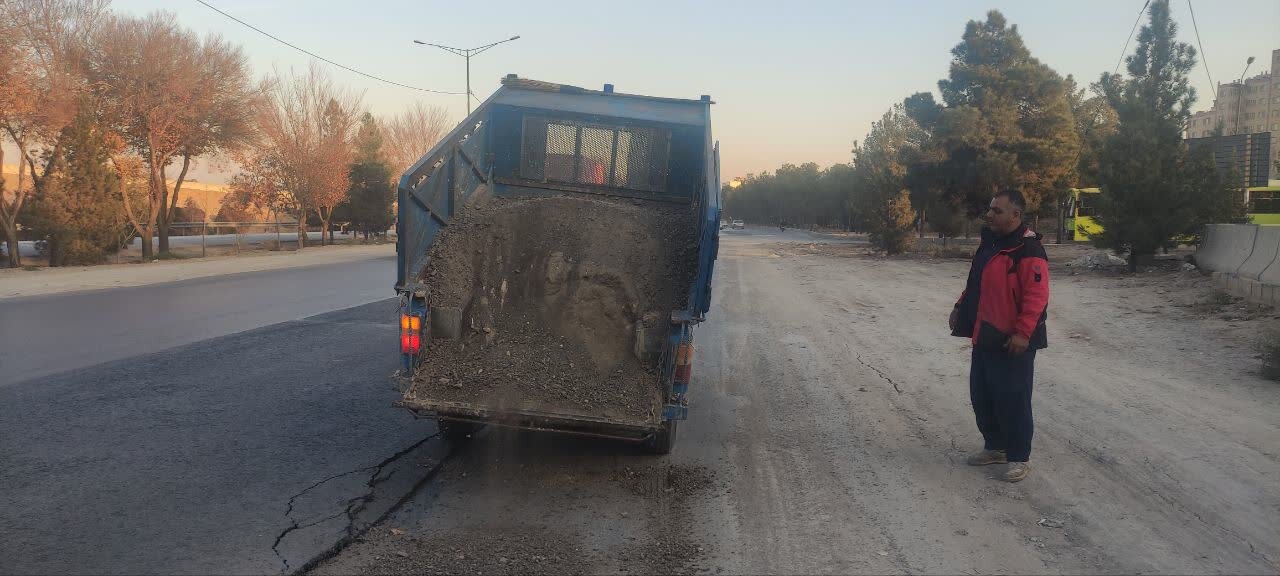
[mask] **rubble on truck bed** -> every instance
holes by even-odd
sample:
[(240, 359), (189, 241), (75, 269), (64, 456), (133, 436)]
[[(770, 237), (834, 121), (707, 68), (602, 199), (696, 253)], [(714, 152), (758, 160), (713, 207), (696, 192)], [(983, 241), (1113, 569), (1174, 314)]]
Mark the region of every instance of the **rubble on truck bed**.
[(672, 311), (685, 308), (696, 267), (695, 215), (689, 205), (593, 196), (563, 196), (505, 199), (478, 193), (433, 242), (423, 280), (429, 289), (428, 305), (457, 326), (433, 326), (424, 358), (405, 397), (464, 403), (505, 411), (534, 411), (642, 423), (658, 423), (662, 405), (658, 366)]

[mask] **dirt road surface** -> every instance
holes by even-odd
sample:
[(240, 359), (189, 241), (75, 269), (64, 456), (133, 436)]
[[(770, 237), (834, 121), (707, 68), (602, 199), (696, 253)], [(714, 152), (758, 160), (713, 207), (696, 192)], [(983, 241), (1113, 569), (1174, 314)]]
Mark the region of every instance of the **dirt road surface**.
[(967, 395), (968, 344), (947, 334), (944, 320), (963, 283), (967, 263), (956, 260), (885, 259), (861, 255), (856, 247), (778, 245), (779, 236), (750, 230), (723, 234), (711, 316), (696, 332), (697, 356), (690, 414), (674, 454), (658, 458), (606, 441), (485, 429), (448, 459), (437, 479), (392, 517), (315, 570), (321, 573), (380, 572), (545, 573), (549, 572), (826, 573), (1274, 573), (1280, 570), (1280, 384), (1259, 379), (1252, 343), (1259, 329), (1278, 324), (1273, 311), (1252, 310), (1213, 295), (1206, 280), (1193, 273), (1164, 272), (1122, 276), (1054, 267), (1049, 349), (1039, 355), (1035, 396), (1036, 426), (1031, 477), (1016, 485), (992, 479), (999, 467), (967, 468), (962, 457), (980, 444)]

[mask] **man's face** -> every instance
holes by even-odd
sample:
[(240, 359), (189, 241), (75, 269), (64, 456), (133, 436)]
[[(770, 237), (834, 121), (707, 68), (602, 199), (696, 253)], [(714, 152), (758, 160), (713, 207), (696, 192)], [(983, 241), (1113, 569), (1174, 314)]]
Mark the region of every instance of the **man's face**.
[(999, 196), (992, 199), (984, 216), (984, 220), (988, 228), (998, 234), (1008, 234), (1017, 229), (1021, 224), (1021, 212), (1009, 202), (1008, 198), (1004, 196)]

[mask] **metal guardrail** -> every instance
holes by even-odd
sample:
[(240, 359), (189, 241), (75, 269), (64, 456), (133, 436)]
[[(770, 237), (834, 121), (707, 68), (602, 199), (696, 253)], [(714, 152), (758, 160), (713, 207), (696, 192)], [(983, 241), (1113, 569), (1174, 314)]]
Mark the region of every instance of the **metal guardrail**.
[[(298, 222), (275, 222), (179, 222), (169, 223), (170, 231), (199, 230), (201, 238), (201, 257), (207, 256), (207, 238), (213, 229), (212, 235), (224, 235), (235, 234), (237, 251), (241, 250), (241, 239), (245, 236), (252, 233), (255, 228), (262, 231), (257, 233), (275, 233), (278, 247), (284, 242), (283, 235), (284, 227), (296, 228)], [(193, 236), (196, 234), (180, 234), (185, 236), (188, 235)]]
[[(210, 236), (219, 237), (234, 235), (236, 239), (235, 243), (237, 251), (241, 250), (247, 238), (253, 236), (274, 235), (277, 246), (297, 241), (297, 222), (232, 222), (209, 221), (211, 222), (175, 222), (170, 224), (170, 238), (192, 237), (199, 235), (201, 239), (201, 257), (207, 256)], [(331, 223), (335, 233), (347, 234), (349, 223)], [(307, 232), (311, 234), (322, 231), (316, 226), (306, 226)], [(260, 237), (257, 242), (263, 241)]]

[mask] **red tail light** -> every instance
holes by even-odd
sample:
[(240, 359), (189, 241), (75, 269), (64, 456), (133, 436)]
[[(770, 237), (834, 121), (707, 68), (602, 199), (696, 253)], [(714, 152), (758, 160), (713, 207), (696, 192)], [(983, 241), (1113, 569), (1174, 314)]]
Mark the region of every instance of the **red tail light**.
[(691, 365), (694, 350), (692, 343), (682, 343), (677, 346), (676, 351), (676, 365)]
[(409, 354), (415, 354), (419, 352), (421, 345), (421, 338), (419, 334), (415, 333), (401, 333), (401, 347), (402, 353)]
[(421, 348), (421, 338), (422, 320), (421, 316), (409, 314), (401, 314), (399, 320), (401, 332), (400, 337), (400, 346), (403, 354), (417, 354)]
[(694, 350), (691, 343), (682, 343), (676, 347), (675, 369), (673, 377), (675, 381), (685, 383), (690, 382), (693, 354)]

